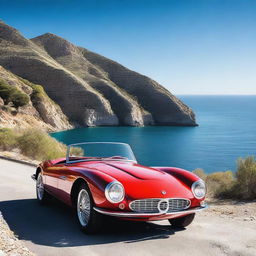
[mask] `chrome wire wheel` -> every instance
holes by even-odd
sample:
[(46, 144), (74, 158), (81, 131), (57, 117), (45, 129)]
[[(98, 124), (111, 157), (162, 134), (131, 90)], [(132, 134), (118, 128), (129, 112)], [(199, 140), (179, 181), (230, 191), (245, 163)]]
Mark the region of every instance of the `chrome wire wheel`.
[(37, 195), (39, 200), (43, 200), (44, 192), (44, 188), (42, 176), (43, 175), (39, 174), (37, 179), (36, 184)]
[(90, 197), (86, 189), (81, 189), (78, 195), (77, 204), (77, 213), (79, 221), (82, 227), (86, 227), (88, 224), (90, 219), (91, 211), (91, 202)]

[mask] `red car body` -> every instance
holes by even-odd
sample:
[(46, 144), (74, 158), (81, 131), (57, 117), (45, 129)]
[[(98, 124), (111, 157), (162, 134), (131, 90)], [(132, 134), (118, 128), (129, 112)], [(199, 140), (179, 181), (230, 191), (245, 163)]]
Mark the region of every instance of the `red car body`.
[[(36, 173), (32, 176), (35, 180), (40, 172), (43, 180), (45, 191), (62, 201), (68, 205), (74, 207), (75, 205), (74, 191), (79, 183), (84, 182), (88, 185), (93, 199), (94, 210), (102, 214), (108, 215), (130, 220), (145, 221), (170, 219), (188, 215), (204, 209), (207, 207), (204, 203), (204, 197), (197, 200), (192, 191), (192, 186), (195, 182), (201, 180), (196, 175), (188, 171), (182, 169), (170, 167), (146, 167), (133, 162), (123, 161), (122, 159), (113, 161), (96, 160), (92, 161), (71, 163), (67, 163), (65, 158), (42, 162), (38, 167)], [(177, 199), (176, 202), (180, 199), (186, 199), (188, 203), (186, 209), (171, 211), (167, 210), (158, 212), (146, 213), (134, 211), (131, 206), (132, 201), (145, 199), (157, 199), (159, 205), (160, 201), (165, 204), (165, 200)], [(123, 185), (125, 192), (124, 199), (118, 203), (112, 203), (106, 198), (105, 191), (107, 185), (114, 181), (118, 181)]]

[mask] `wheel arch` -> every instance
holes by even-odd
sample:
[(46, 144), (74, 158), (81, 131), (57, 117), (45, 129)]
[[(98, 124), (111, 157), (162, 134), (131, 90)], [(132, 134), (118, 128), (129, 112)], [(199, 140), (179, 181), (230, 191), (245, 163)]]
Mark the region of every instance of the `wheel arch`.
[(76, 179), (73, 184), (71, 190), (71, 194), (70, 192), (72, 206), (75, 207), (76, 203), (76, 198), (78, 194), (80, 186), (83, 184), (85, 184), (91, 193), (90, 188), (87, 181), (83, 178), (80, 177)]
[(42, 169), (39, 165), (36, 170), (35, 177), (35, 179), (37, 179), (40, 172), (42, 172)]

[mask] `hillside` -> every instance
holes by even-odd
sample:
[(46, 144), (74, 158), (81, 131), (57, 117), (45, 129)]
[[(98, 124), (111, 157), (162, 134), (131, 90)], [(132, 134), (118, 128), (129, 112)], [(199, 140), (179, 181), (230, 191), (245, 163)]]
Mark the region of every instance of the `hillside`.
[[(0, 127), (19, 128), (40, 127), (46, 130), (52, 131), (59, 130), (68, 129), (72, 128), (68, 121), (67, 117), (63, 113), (60, 107), (48, 97), (44, 90), (40, 85), (36, 85), (25, 80), (17, 76), (0, 66), (0, 93), (4, 98), (0, 98)], [(19, 99), (20, 95), (28, 99), (23, 103), (21, 102), (19, 107), (14, 107), (13, 102), (18, 99)], [(9, 91), (9, 94), (5, 93)]]
[[(45, 101), (32, 100), (30, 96), (30, 101), (29, 105), (34, 107), (45, 124), (61, 129), (73, 126), (126, 125), (136, 126), (149, 125), (186, 125), (191, 126), (196, 125), (195, 118), (193, 111), (179, 100), (161, 85), (149, 78), (126, 68), (118, 63), (80, 47), (74, 45), (66, 40), (55, 35), (48, 33), (30, 40), (25, 38), (15, 29), (0, 21), (0, 64), (3, 68), (19, 77), (19, 82), (23, 78), (32, 83), (41, 85), (44, 91)], [(54, 111), (46, 113), (37, 109), (51, 103), (56, 103)]]

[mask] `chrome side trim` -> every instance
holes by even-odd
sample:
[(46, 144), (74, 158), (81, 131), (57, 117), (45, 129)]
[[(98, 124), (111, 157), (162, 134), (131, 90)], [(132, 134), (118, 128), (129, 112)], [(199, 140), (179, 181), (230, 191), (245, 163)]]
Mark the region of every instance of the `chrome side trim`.
[(202, 207), (197, 207), (186, 210), (173, 212), (167, 213), (149, 213), (151, 214), (143, 213), (127, 212), (123, 212), (111, 211), (100, 208), (94, 207), (94, 210), (102, 214), (111, 216), (120, 217), (126, 217), (130, 218), (143, 217), (148, 218), (158, 216), (166, 216), (177, 215), (194, 213), (200, 211), (204, 210), (208, 208), (208, 205), (206, 205)]

